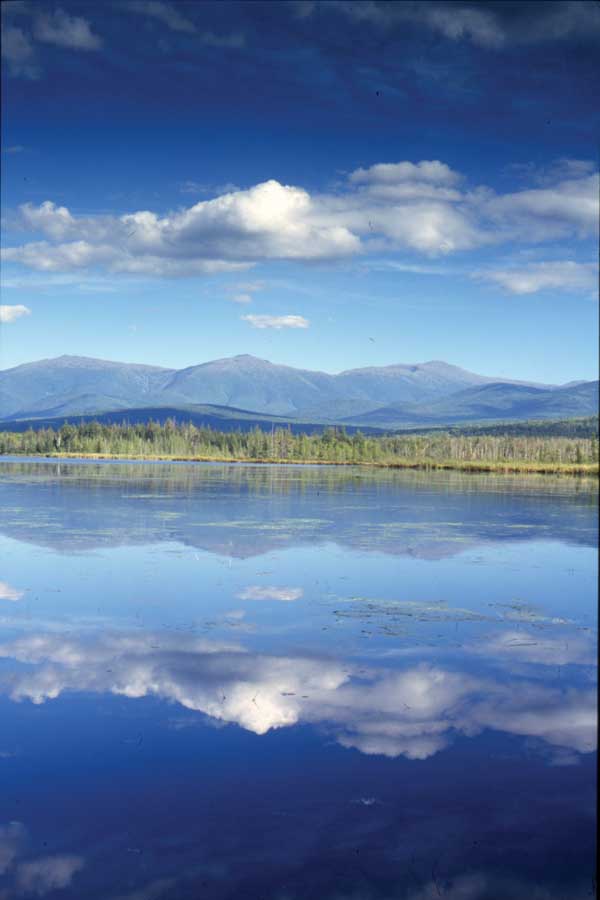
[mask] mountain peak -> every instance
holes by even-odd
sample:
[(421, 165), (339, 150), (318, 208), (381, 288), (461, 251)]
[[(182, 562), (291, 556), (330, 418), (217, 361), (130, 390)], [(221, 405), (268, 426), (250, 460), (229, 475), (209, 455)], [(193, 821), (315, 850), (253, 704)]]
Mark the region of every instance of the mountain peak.
[(55, 358), (25, 364), (0, 372), (0, 418), (31, 418), (60, 410), (61, 415), (103, 413), (115, 410), (164, 407), (185, 409), (192, 405), (204, 404), (300, 419), (309, 422), (347, 420), (387, 408), (400, 423), (406, 415), (417, 421), (428, 408), (431, 414), (453, 422), (459, 414), (468, 419), (481, 415), (482, 402), (487, 413), (493, 406), (496, 417), (504, 417), (509, 409), (517, 419), (526, 408), (528, 416), (537, 414), (532, 401), (547, 403), (541, 413), (557, 415), (561, 409), (573, 414), (592, 414), (597, 408), (597, 390), (584, 384), (555, 390), (551, 402), (543, 397), (553, 392), (553, 385), (531, 385), (536, 391), (525, 391), (526, 384), (478, 375), (439, 360), (350, 370), (336, 375), (283, 365), (248, 354), (240, 354), (181, 369), (171, 369), (64, 354)]

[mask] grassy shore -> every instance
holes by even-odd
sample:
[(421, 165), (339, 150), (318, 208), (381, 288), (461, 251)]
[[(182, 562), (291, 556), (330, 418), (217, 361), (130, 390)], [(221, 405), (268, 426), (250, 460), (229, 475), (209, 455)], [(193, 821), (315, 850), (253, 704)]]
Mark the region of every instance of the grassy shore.
[(395, 458), (387, 460), (367, 461), (341, 461), (317, 459), (271, 458), (256, 458), (236, 456), (221, 456), (166, 454), (136, 454), (56, 452), (40, 454), (25, 454), (43, 459), (84, 459), (103, 461), (119, 461), (204, 462), (270, 465), (286, 465), (354, 466), (372, 468), (427, 470), (454, 470), (468, 472), (523, 474), (542, 474), (584, 476), (599, 476), (599, 467), (597, 463), (560, 463), (527, 461), (445, 460), (409, 459)]

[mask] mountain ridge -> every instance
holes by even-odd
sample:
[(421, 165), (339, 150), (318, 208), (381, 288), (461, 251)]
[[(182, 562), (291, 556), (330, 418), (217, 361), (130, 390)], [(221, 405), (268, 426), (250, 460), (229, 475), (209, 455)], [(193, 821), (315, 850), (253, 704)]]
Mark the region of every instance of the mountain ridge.
[[(544, 408), (538, 412), (543, 418), (546, 408), (560, 416), (562, 407), (582, 415), (596, 413), (593, 389), (585, 387), (592, 382), (570, 382), (561, 386), (481, 375), (439, 360), (408, 364), (401, 363), (344, 370), (336, 374), (278, 364), (247, 354), (238, 354), (179, 369), (70, 355), (35, 361), (0, 371), (0, 420), (94, 414), (144, 408), (185, 408), (195, 405), (210, 405), (248, 411), (253, 415), (282, 417), (308, 422), (357, 423), (381, 428), (381, 424), (428, 421), (459, 421), (455, 416), (464, 414), (467, 421), (483, 410), (483, 418), (495, 417), (512, 408), (517, 419), (522, 415), (517, 396), (520, 389), (528, 391), (529, 415), (538, 415), (533, 399), (538, 391)], [(480, 398), (475, 392), (488, 388)], [(462, 391), (476, 391), (465, 397)]]

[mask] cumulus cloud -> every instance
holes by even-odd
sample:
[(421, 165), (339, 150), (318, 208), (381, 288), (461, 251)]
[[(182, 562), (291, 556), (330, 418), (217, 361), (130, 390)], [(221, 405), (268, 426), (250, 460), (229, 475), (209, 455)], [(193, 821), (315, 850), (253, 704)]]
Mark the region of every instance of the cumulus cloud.
[(27, 664), (12, 671), (4, 667), (0, 686), (15, 700), (27, 698), (39, 704), (70, 690), (108, 692), (132, 698), (154, 695), (202, 713), (222, 723), (234, 723), (257, 734), (303, 722), (321, 725), (343, 746), (368, 754), (424, 759), (444, 749), (456, 731), (470, 737), (488, 728), (539, 739), (552, 747), (563, 747), (576, 753), (592, 752), (596, 746), (596, 697), (592, 685), (562, 689), (524, 674), (504, 670), (502, 679), (427, 663), (411, 664), (399, 670), (360, 667), (360, 673), (337, 661), (299, 655), (290, 656), (250, 653), (237, 644), (212, 642), (192, 636), (120, 632), (83, 637), (76, 634), (30, 633), (0, 646), (0, 656)]
[(595, 294), (598, 286), (598, 266), (594, 263), (578, 263), (574, 261), (550, 261), (544, 262), (532, 263), (525, 267), (487, 270), (474, 273), (474, 277), (494, 282), (514, 294), (530, 294), (545, 290), (554, 290)]
[(0, 581), (0, 600), (6, 600), (15, 602), (21, 599), (24, 595), (24, 591), (12, 587), (8, 584), (6, 582)]
[(263, 587), (259, 586), (249, 586), (237, 594), (238, 598), (244, 600), (272, 600), (288, 602), (300, 599), (303, 595), (303, 588), (281, 587), (267, 586)]
[(10, 323), (23, 316), (27, 316), (31, 314), (31, 310), (27, 307), (23, 305), (0, 305), (0, 323)]
[(86, 19), (76, 16), (71, 16), (58, 8), (51, 13), (42, 12), (35, 17), (33, 31), (34, 36), (38, 41), (79, 50), (96, 50), (101, 48), (102, 42), (100, 38), (92, 32), (90, 24)]
[(140, 211), (117, 218), (108, 216), (74, 218), (65, 207), (58, 207), (48, 201), (35, 208), (26, 204), (19, 209), (24, 222), (52, 239), (79, 238), (68, 243), (54, 244), (37, 242), (3, 250), (3, 258), (45, 271), (54, 271), (98, 265), (113, 271), (142, 272), (148, 274), (195, 274), (202, 271), (234, 271), (261, 259), (327, 259), (351, 254), (359, 250), (360, 240), (342, 225), (319, 221), (311, 195), (301, 189), (269, 181), (244, 191), (233, 192), (163, 217), (149, 211)]
[[(585, 238), (596, 233), (598, 221), (598, 175), (579, 165), (564, 179), (565, 166), (560, 169), (560, 181), (502, 195), (484, 186), (466, 189), (460, 175), (438, 159), (418, 162), (383, 163), (353, 171), (338, 193), (312, 194), (302, 188), (271, 180), (244, 190), (234, 190), (165, 215), (143, 210), (118, 216), (77, 216), (48, 200), (39, 205), (23, 204), (19, 210), (21, 226), (45, 239), (3, 249), (3, 259), (43, 271), (61, 271), (94, 267), (115, 271), (161, 276), (183, 276), (248, 267), (268, 259), (306, 262), (338, 260), (373, 251), (411, 250), (429, 258), (502, 242), (536, 243), (569, 238)], [(238, 295), (251, 294), (252, 290), (239, 290)]]
[(298, 315), (287, 315), (279, 316), (256, 314), (248, 314), (241, 317), (255, 328), (260, 329), (273, 329), (278, 330), (286, 328), (301, 329), (305, 329), (309, 327), (310, 323), (306, 318)]

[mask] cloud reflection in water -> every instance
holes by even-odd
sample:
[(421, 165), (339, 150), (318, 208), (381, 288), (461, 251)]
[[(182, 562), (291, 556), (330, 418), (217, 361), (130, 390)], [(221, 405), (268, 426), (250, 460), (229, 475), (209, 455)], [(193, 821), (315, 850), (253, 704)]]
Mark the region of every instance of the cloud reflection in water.
[(134, 699), (150, 695), (174, 702), (223, 723), (233, 723), (260, 736), (273, 729), (302, 723), (322, 727), (343, 746), (365, 753), (424, 760), (446, 747), (455, 735), (474, 736), (487, 729), (543, 740), (551, 745), (584, 754), (596, 749), (596, 695), (592, 682), (562, 685), (539, 678), (535, 667), (593, 663), (592, 637), (582, 632), (566, 641), (556, 637), (527, 641), (523, 632), (506, 631), (481, 644), (465, 647), (459, 664), (426, 661), (402, 663), (401, 668), (363, 667), (331, 658), (303, 655), (278, 655), (250, 652), (238, 643), (209, 641), (192, 635), (121, 632), (95, 634), (30, 633), (0, 645), (0, 657), (18, 664), (3, 673), (0, 686), (14, 700), (28, 699), (38, 705), (67, 691), (110, 693)]

